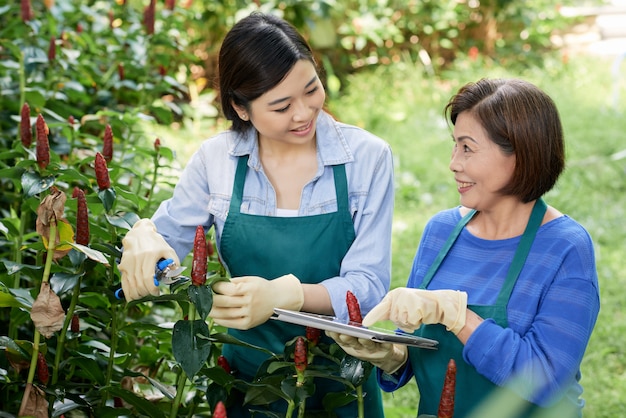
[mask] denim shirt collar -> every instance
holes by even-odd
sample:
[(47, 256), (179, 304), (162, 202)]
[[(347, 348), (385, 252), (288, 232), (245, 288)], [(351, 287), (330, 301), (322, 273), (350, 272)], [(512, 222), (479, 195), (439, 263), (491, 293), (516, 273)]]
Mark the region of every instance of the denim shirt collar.
[[(339, 125), (327, 112), (321, 111), (317, 119), (316, 133), (317, 149), (318, 158), (324, 166), (343, 164), (354, 161), (354, 157), (342, 132), (339, 128)], [(248, 166), (258, 171), (261, 169), (261, 162), (259, 156), (257, 133), (256, 129), (249, 129), (236, 135), (229, 151), (230, 155), (237, 157), (245, 155), (250, 155)]]

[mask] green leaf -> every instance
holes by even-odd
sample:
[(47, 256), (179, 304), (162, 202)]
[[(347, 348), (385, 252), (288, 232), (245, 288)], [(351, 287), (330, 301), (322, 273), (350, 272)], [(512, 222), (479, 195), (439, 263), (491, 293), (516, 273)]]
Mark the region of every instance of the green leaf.
[(188, 290), (188, 294), (189, 298), (196, 308), (200, 316), (203, 321), (207, 318), (210, 311), (212, 307), (213, 299), (213, 294), (211, 289), (207, 286), (189, 286)]
[(47, 190), (55, 184), (55, 180), (54, 176), (49, 176), (42, 178), (39, 173), (31, 172), (26, 171), (22, 176), (21, 181), (22, 189), (24, 193), (25, 197), (31, 197), (36, 195), (46, 190)]
[(134, 407), (139, 415), (143, 415), (155, 418), (165, 417), (162, 407), (149, 401), (148, 400), (118, 386), (110, 386), (105, 389), (109, 394), (120, 398)]
[(126, 230), (130, 230), (135, 223), (140, 219), (136, 213), (128, 212), (126, 213), (118, 213), (114, 215), (106, 215), (106, 218), (111, 225), (116, 226), (122, 228)]
[(93, 249), (83, 245), (75, 243), (67, 243), (77, 250), (81, 252), (91, 259), (95, 261), (103, 264), (109, 266), (108, 260), (104, 254), (99, 251)]
[(100, 385), (104, 385), (105, 381), (105, 377), (101, 365), (97, 361), (90, 358), (82, 357), (73, 357), (68, 359), (68, 363), (76, 366), (76, 374), (90, 381), (94, 384)]
[[(192, 321), (178, 320), (174, 326), (172, 334), (172, 351), (177, 362), (179, 362), (189, 379), (196, 375), (206, 361), (210, 353), (212, 344), (209, 339), (209, 330), (208, 326), (204, 320), (196, 320)], [(206, 338), (198, 338), (198, 335), (204, 336)]]
[(103, 190), (99, 190), (97, 194), (103, 204), (104, 207), (107, 212), (111, 210), (113, 206), (116, 199), (116, 194), (115, 190), (111, 187)]
[(350, 381), (355, 386), (359, 386), (365, 382), (369, 376), (374, 366), (369, 362), (363, 361), (347, 354), (342, 361), (340, 367), (340, 376)]
[(1, 308), (12, 307), (20, 307), (21, 305), (13, 295), (6, 293), (0, 292), (0, 306)]

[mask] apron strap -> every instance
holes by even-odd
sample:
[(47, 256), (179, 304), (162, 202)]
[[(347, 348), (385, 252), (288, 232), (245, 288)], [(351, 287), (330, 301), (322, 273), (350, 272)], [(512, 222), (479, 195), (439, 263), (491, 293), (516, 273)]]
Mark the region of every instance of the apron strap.
[(524, 265), (531, 248), (537, 232), (541, 224), (547, 208), (546, 204), (541, 197), (535, 203), (528, 222), (517, 248), (513, 259), (507, 273), (507, 276), (498, 296), (497, 304), (507, 305), (511, 294), (518, 277)]
[(477, 211), (472, 209), (459, 221), (451, 233), (448, 237), (446, 242), (431, 265), (422, 282), (420, 289), (425, 289), (428, 285), (451, 248), (462, 230), (475, 214)]
[[(238, 159), (229, 211), (233, 213), (239, 213), (243, 197), (243, 193), (249, 155), (242, 155)], [(347, 177), (344, 164), (333, 166), (333, 173), (336, 193), (337, 205), (337, 211), (340, 213), (349, 213), (349, 199)]]
[(242, 155), (238, 159), (237, 167), (234, 180), (233, 190), (230, 203), (229, 212), (236, 213), (240, 212), (241, 205), (243, 197), (243, 192), (247, 167), (247, 163), (250, 155)]

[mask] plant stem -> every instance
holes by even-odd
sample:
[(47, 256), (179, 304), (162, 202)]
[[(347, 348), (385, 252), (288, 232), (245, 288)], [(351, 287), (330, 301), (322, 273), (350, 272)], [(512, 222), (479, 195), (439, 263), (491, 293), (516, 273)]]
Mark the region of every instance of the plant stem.
[(72, 298), (70, 305), (67, 310), (65, 320), (58, 339), (52, 378), (51, 382), (53, 386), (57, 382), (58, 376), (59, 365), (61, 360), (63, 351), (65, 346), (65, 340), (68, 328), (74, 314), (75, 308), (77, 304), (80, 291), (81, 277), (79, 277), (76, 285), (73, 291)]
[[(170, 414), (170, 418), (176, 418), (179, 406), (181, 402), (184, 390), (187, 377), (185, 371), (181, 368), (176, 387), (177, 387), (176, 394), (172, 408)], [(193, 321), (195, 317), (196, 310), (194, 305), (190, 304), (188, 315), (188, 320)]]
[(363, 390), (362, 385), (360, 385), (356, 387), (357, 396), (358, 416), (359, 418), (363, 418), (364, 416), (364, 405)]
[[(24, 410), (31, 390), (36, 370), (39, 351), (40, 335), (39, 331), (35, 328), (33, 340), (33, 348), (29, 371), (26, 384), (26, 389), (24, 393), (20, 407), (20, 412)], [(56, 235), (57, 225), (55, 219), (50, 219), (50, 226), (46, 261), (42, 278), (42, 284), (48, 282), (53, 258), (56, 245)]]

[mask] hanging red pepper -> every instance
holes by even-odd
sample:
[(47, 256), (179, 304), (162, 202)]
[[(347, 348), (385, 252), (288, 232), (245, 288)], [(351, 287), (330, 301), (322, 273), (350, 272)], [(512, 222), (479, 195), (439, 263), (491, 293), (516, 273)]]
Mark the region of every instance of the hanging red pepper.
[(346, 296), (346, 300), (349, 316), (350, 321), (358, 324), (362, 324), (362, 316), (359, 303), (355, 295), (351, 291), (347, 291)]
[(32, 129), (30, 121), (30, 108), (27, 102), (25, 102), (22, 107), (21, 111), (20, 132), (20, 138), (22, 143), (25, 148), (29, 148), (32, 143)]
[(41, 169), (45, 169), (48, 165), (50, 161), (50, 154), (48, 136), (48, 127), (42, 115), (40, 113), (37, 118), (36, 125), (36, 131), (37, 135), (36, 140), (36, 157), (38, 165)]
[(206, 281), (207, 265), (207, 254), (206, 235), (204, 229), (201, 225), (197, 225), (194, 241), (191, 278), (193, 285), (198, 286), (204, 285)]

